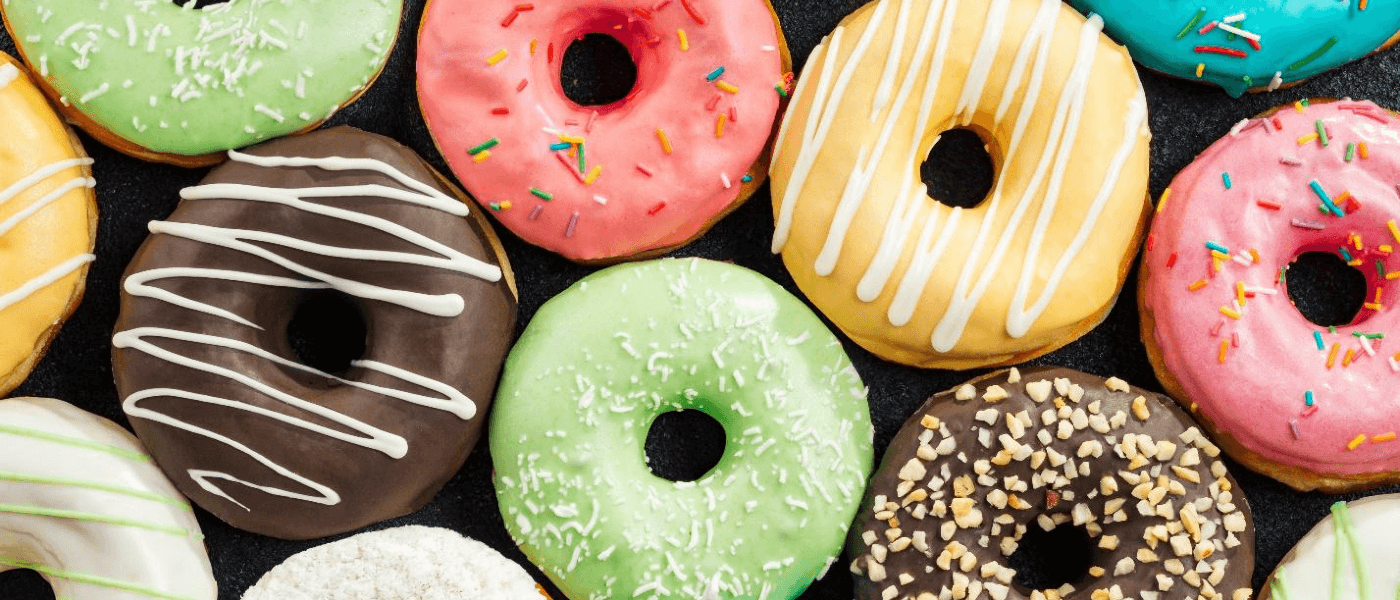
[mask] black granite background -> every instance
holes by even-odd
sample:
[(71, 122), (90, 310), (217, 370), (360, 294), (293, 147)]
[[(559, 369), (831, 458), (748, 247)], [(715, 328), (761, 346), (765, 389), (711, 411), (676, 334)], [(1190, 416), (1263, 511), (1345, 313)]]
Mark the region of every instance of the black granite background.
[[(196, 183), (205, 172), (151, 164), (123, 156), (83, 136), (84, 143), (94, 159), (101, 213), (96, 263), (89, 276), (87, 296), (31, 378), (13, 394), (58, 397), (125, 425), (110, 373), (109, 338), (116, 317), (119, 277), (146, 234), (146, 222), (165, 217), (176, 205), (178, 189)], [(1234, 99), (1215, 89), (1142, 72), (1150, 106), (1153, 133), (1151, 191), (1154, 198), (1193, 157), (1242, 118), (1300, 98), (1349, 96), (1400, 109), (1400, 52), (1384, 52), (1285, 91)], [(416, 105), (413, 70), (416, 32), (425, 0), (409, 0), (394, 55), (376, 85), (361, 99), (331, 120), (388, 135), (416, 149), (442, 170), (445, 166), (433, 147)], [(499, 515), (490, 482), (490, 460), (483, 442), (458, 474), (428, 507), (416, 514), (377, 526), (420, 524), (448, 527), (494, 546), (522, 564), (529, 564), (509, 539)], [(1287, 550), (1323, 515), (1335, 497), (1294, 493), (1273, 481), (1237, 468), (1237, 474), (1255, 511), (1258, 543), (1255, 583), (1260, 584)], [(1121, 298), (1105, 323), (1077, 342), (1035, 362), (1060, 364), (1103, 375), (1118, 375), (1141, 386), (1159, 390), (1139, 338), (1137, 312), (1130, 293)], [(906, 416), (929, 396), (979, 373), (917, 370), (883, 362), (848, 342), (847, 351), (871, 390), (870, 401), (878, 449), (883, 449)], [(779, 259), (768, 252), (772, 229), (771, 207), (766, 189), (703, 237), (677, 253), (731, 261), (759, 271), (797, 293)], [(320, 542), (284, 542), (234, 530), (201, 511), (200, 515), (223, 600), (236, 599), (265, 572), (291, 555)], [(521, 328), (542, 303), (590, 271), (527, 245), (500, 229), (521, 287)], [(774, 0), (799, 70), (816, 43), (862, 0)], [(0, 599), (51, 598), (35, 576), (15, 573), (0, 576)], [(836, 568), (801, 597), (807, 599), (849, 599), (852, 585), (843, 569)], [(0, 48), (13, 54), (13, 42), (0, 32)], [(686, 437), (673, 429), (671, 437)]]

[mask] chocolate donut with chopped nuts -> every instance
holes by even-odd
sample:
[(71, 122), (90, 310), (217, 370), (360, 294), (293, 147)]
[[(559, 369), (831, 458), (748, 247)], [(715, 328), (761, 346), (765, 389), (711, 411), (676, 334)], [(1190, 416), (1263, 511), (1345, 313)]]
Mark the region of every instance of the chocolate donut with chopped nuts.
[[(1250, 508), (1220, 457), (1220, 451), (1169, 398), (1131, 386), (1116, 377), (1106, 379), (1066, 368), (1040, 367), (1021, 372), (1014, 368), (989, 374), (933, 396), (907, 420), (894, 439), (870, 485), (847, 542), (857, 599), (1123, 600), (1249, 600), (1254, 558), (1254, 533)], [(1028, 527), (1053, 529), (1062, 523), (1084, 528), (1092, 543), (1090, 567), (1082, 578), (1054, 589), (1033, 590), (1020, 583), (1008, 561)]]

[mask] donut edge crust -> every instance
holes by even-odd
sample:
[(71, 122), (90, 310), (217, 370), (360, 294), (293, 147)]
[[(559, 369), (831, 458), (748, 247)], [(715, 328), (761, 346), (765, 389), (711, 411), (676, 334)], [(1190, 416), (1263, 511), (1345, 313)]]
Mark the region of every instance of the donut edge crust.
[[(123, 154), (148, 162), (168, 164), (186, 168), (196, 168), (213, 166), (226, 161), (227, 151), (221, 151), (197, 155), (187, 155), (158, 152), (122, 138), (101, 125), (73, 106), (60, 101), (61, 95), (45, 77), (33, 77), (39, 88), (48, 99), (53, 108), (70, 124), (79, 128), (99, 142)], [(336, 111), (322, 119), (288, 135), (300, 135), (317, 129), (342, 110), (355, 102), (372, 87), (387, 66), (397, 44), (398, 36), (394, 35), (390, 40), (385, 53), (386, 59), (380, 67), (359, 90), (340, 104)], [(0, 8), (0, 17), (11, 39), (17, 39), (16, 31), (11, 27), (7, 11), (18, 8)], [(16, 44), (16, 49), (26, 66), (33, 64), (21, 44)], [(250, 145), (254, 145), (287, 136), (276, 136)], [(398, 25), (401, 30), (404, 17), (401, 12)]]
[[(1137, 301), (1141, 337), (1154, 372), (1166, 392), (1206, 430), (1210, 438), (1241, 466), (1280, 482), (1299, 492), (1317, 491), (1328, 494), (1338, 494), (1364, 491), (1400, 482), (1400, 470), (1351, 475), (1323, 474), (1268, 458), (1244, 446), (1228, 433), (1223, 431), (1191, 401), (1183, 386), (1166, 367), (1164, 353), (1155, 336), (1156, 322), (1155, 315), (1145, 302), (1146, 284), (1151, 270), (1143, 253), (1137, 287)], [(1268, 109), (1253, 118), (1266, 118), (1291, 105), (1287, 104)], [(1308, 98), (1308, 103), (1329, 103), (1337, 100), (1330, 98)], [(1400, 39), (1399, 34), (1391, 40)]]
[[(603, 267), (628, 262), (642, 261), (661, 257), (690, 244), (706, 234), (713, 226), (745, 204), (767, 182), (778, 133), (791, 99), (790, 95), (781, 98), (765, 145), (746, 173), (753, 177), (752, 181), (741, 184), (739, 196), (725, 208), (704, 224), (693, 237), (675, 245), (648, 250), (633, 254), (597, 259), (584, 260), (550, 252), (580, 266), (591, 267)], [(773, 20), (784, 74), (793, 72), (793, 61), (784, 30), (771, 0), (763, 0)], [(419, 20), (415, 40), (421, 40), (424, 24), (431, 5), (436, 0), (427, 0), (422, 11), (424, 18)], [(422, 104), (422, 91), (416, 76), (414, 82), (415, 104), (420, 115), (424, 114)], [(458, 184), (452, 183), (453, 190), (462, 190), (474, 207), (485, 207), (482, 203)], [(443, 153), (436, 135), (428, 128), (429, 137), (437, 154), (442, 157)], [(505, 225), (491, 217), (497, 226), (510, 231)], [(452, 181), (456, 181), (456, 174), (452, 173)], [(539, 246), (525, 242), (534, 248)]]
[[(73, 272), (80, 275), (67, 304), (59, 313), (54, 322), (39, 339), (29, 357), (9, 372), (0, 377), (0, 396), (7, 394), (24, 382), (46, 353), (64, 324), (80, 305), (85, 294), (87, 278), (92, 263), (86, 263)], [(99, 210), (95, 192), (90, 188), (83, 191), (87, 198), (89, 252), (94, 252), (99, 218)], [(35, 78), (27, 67), (5, 52), (0, 52), (0, 64), (10, 64), (18, 68), (21, 74), (31, 82), (43, 82), (42, 78)], [(88, 156), (75, 132), (68, 124), (60, 121), (67, 133), (67, 139), (76, 156), (84, 157)], [(92, 178), (92, 165), (81, 165), (81, 169), (85, 176)], [(55, 144), (61, 144), (62, 140), (56, 140)]]

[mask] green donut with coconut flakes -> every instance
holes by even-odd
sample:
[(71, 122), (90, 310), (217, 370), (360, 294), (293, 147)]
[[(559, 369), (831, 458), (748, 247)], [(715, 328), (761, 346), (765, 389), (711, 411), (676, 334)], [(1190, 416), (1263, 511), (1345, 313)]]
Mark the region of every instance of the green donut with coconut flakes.
[[(507, 529), (525, 553), (570, 599), (733, 598), (784, 600), (797, 597), (835, 561), (873, 466), (872, 430), (865, 388), (838, 341), (805, 305), (765, 277), (738, 266), (697, 259), (673, 259), (616, 266), (589, 276), (543, 305), (508, 357), (489, 431), (497, 495)], [(673, 482), (651, 473), (643, 447), (652, 424), (661, 414), (681, 410), (700, 410), (723, 425), (726, 437), (722, 459), (707, 473), (694, 482)]]
[(152, 0), (3, 0), (3, 14), (8, 29), (32, 70), (42, 75), (61, 102), (119, 138), (160, 154), (195, 156), (239, 148), (316, 126), (365, 89), (380, 72), (394, 44), (402, 11), (402, 0), (233, 0), (196, 9), (194, 1)]

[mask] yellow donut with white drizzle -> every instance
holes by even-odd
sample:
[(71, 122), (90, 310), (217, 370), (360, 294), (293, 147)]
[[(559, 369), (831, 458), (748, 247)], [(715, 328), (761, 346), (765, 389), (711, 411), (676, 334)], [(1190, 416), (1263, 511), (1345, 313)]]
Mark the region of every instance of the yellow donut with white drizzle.
[(0, 401), (0, 571), (31, 568), (50, 582), (56, 597), (80, 600), (132, 600), (142, 598), (173, 600), (214, 600), (218, 591), (193, 510), (159, 470), (134, 436), (107, 420), (55, 399), (20, 398)]
[(42, 356), (65, 318), (76, 308), (82, 296), (88, 263), (92, 262), (97, 220), (97, 208), (88, 159), (76, 137), (58, 118), (34, 83), (14, 59), (0, 52), (0, 114), (5, 115), (0, 145), (0, 396), (21, 384)]
[[(1101, 34), (1102, 22), (1097, 16), (1086, 19), (1056, 0), (878, 0), (853, 13), (811, 54), (778, 138), (772, 170), (776, 230), (773, 242), (796, 282), (821, 311), (856, 342), (885, 359), (916, 366), (963, 369), (1017, 363), (1061, 347), (1100, 323), (1117, 297), (1146, 224), (1149, 135), (1145, 97), (1128, 53)], [(950, 207), (930, 199), (919, 178), (921, 164), (944, 130), (969, 128), (985, 141), (997, 172), (988, 198), (971, 209)]]

